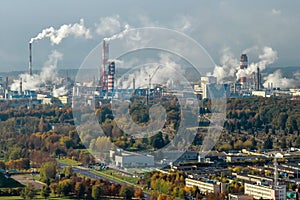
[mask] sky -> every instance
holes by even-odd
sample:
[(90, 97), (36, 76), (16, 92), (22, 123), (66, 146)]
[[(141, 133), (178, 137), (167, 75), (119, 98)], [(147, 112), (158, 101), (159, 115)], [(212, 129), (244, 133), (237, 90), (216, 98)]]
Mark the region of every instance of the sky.
[(32, 0), (1, 0), (0, 5), (0, 71), (27, 70), (28, 66), (28, 44), (31, 38), (35, 37), (44, 29), (50, 27), (59, 28), (64, 24), (72, 24), (79, 23), (82, 18), (84, 25), (89, 31), (89, 37), (81, 36), (77, 37), (71, 34), (67, 37), (61, 40), (59, 44), (54, 44), (47, 38), (34, 42), (33, 47), (33, 65), (35, 69), (40, 69), (52, 51), (57, 50), (63, 54), (63, 58), (57, 66), (62, 69), (79, 68), (85, 57), (104, 38), (122, 31), (127, 24), (132, 28), (136, 28), (153, 26), (174, 29), (184, 33), (192, 38), (204, 47), (216, 64), (220, 63), (224, 50), (229, 51), (237, 58), (248, 48), (249, 60), (257, 62), (263, 48), (267, 46), (277, 52), (278, 59), (271, 65), (280, 67), (291, 66), (300, 66), (300, 58), (299, 54), (300, 44), (299, 36), (300, 32), (300, 20), (300, 1), (267, 0), (263, 1), (259, 0), (244, 1), (236, 0), (212, 0), (208, 1), (200, 0), (166, 0), (162, 1), (154, 0), (109, 0), (105, 1), (101, 0), (51, 0), (46, 1)]

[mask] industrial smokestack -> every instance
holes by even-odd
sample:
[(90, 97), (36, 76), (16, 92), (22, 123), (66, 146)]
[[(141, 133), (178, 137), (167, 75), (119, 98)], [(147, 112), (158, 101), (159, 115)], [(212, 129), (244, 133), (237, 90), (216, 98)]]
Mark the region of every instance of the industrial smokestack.
[(9, 81), (7, 76), (6, 78), (5, 85), (5, 90), (8, 90)]
[(257, 67), (256, 80), (256, 90), (259, 91), (260, 89), (260, 71), (259, 67)]
[(133, 93), (135, 90), (135, 78), (133, 78)]
[(32, 44), (30, 41), (29, 46), (29, 75), (32, 76)]
[[(248, 58), (246, 54), (242, 54), (240, 58), (240, 69), (245, 70), (243, 69), (247, 69), (248, 65)], [(240, 76), (240, 80), (241, 84), (245, 84), (246, 82), (247, 81), (245, 76), (241, 77)]]
[[(109, 50), (109, 45), (106, 40), (103, 40), (102, 49), (102, 76), (98, 76), (101, 77), (101, 85), (102, 89), (106, 89), (107, 91), (108, 87), (108, 71), (109, 65), (108, 67)], [(99, 72), (100, 74), (100, 69)]]
[(247, 69), (248, 65), (248, 58), (246, 54), (242, 54), (240, 58), (240, 69)]
[(22, 84), (22, 77), (20, 80), (19, 93), (19, 95), (22, 95), (23, 91)]
[(108, 67), (109, 67), (108, 72), (108, 92), (112, 92), (114, 89), (114, 80), (115, 76), (114, 78), (115, 74), (115, 62), (111, 62)]

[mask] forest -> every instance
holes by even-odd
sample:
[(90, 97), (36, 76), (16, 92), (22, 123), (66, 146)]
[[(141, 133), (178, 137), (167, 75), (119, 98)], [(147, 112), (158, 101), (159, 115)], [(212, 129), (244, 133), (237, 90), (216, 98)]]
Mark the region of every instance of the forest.
[[(100, 135), (96, 128), (87, 122), (79, 134), (74, 123), (72, 108), (68, 106), (48, 105), (39, 105), (34, 108), (23, 107), (17, 108), (6, 102), (0, 103), (0, 169), (16, 169), (23, 170), (36, 169), (42, 172), (45, 166), (55, 162), (56, 158), (62, 156), (79, 162), (84, 165), (94, 163), (94, 158), (90, 152), (107, 151), (115, 146), (131, 151), (157, 150), (170, 143), (176, 134), (180, 125), (184, 121), (188, 121), (190, 116), (183, 116), (182, 111), (187, 107), (180, 107), (178, 100), (174, 98), (163, 98), (158, 100), (166, 110), (167, 118), (162, 130), (153, 136), (142, 138), (135, 138), (125, 133), (116, 125), (110, 104), (104, 104), (95, 109), (95, 114), (103, 131), (104, 135)], [(300, 102), (284, 98), (272, 97), (268, 98), (227, 99), (226, 119), (222, 133), (217, 143), (214, 147), (215, 150), (223, 151), (247, 149), (258, 150), (278, 148), (285, 149), (292, 147), (300, 148), (299, 128), (300, 124)], [(50, 192), (60, 195), (65, 195), (62, 189), (57, 191), (51, 187), (57, 188), (61, 184), (71, 182), (75, 184), (65, 193), (75, 195), (83, 195), (75, 193), (81, 190), (73, 188), (90, 187), (96, 190), (99, 185), (103, 185), (103, 182), (94, 182), (69, 173), (65, 178), (64, 183), (57, 182), (51, 177), (41, 175), (41, 181), (46, 183), (50, 188), (44, 188), (44, 192)], [(151, 105), (145, 105), (145, 101), (138, 99), (132, 99), (128, 109), (134, 122), (140, 125), (147, 125), (150, 121), (148, 113)], [(193, 142), (189, 149), (194, 150), (200, 150), (209, 123), (200, 123), (195, 136), (191, 130), (186, 130), (187, 136), (190, 131), (192, 133), (187, 137), (192, 137)], [(175, 175), (174, 183), (168, 183), (173, 190), (168, 190), (165, 194), (180, 196), (188, 192), (182, 185), (182, 179), (179, 175)], [(201, 102), (199, 111), (195, 113), (191, 112), (189, 115), (209, 118), (211, 113), (209, 99)], [(151, 188), (157, 188), (169, 178), (165, 177), (161, 180), (158, 176), (156, 181), (150, 181)], [(125, 188), (129, 194), (138, 196), (141, 191)], [(177, 143), (178, 147), (187, 145), (186, 138)], [(87, 116), (79, 116), (81, 121), (88, 120)], [(115, 185), (118, 190), (118, 194), (122, 193), (121, 186)], [(101, 191), (104, 196), (110, 192)], [(93, 189), (88, 194), (92, 197)], [(73, 108), (77, 110), (86, 108)], [(188, 128), (193, 128), (191, 124)], [(83, 183), (81, 186), (77, 182)], [(55, 169), (58, 167), (53, 165)]]

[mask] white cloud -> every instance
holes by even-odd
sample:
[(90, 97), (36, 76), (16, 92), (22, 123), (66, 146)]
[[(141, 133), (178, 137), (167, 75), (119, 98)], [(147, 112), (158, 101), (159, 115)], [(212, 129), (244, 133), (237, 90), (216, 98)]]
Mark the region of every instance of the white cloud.
[(273, 8), (272, 10), (272, 14), (275, 15), (280, 15), (281, 14), (281, 10), (279, 9), (277, 9)]
[(192, 28), (192, 18), (190, 16), (182, 15), (183, 16), (179, 16), (179, 18), (175, 20), (173, 27), (174, 29), (179, 31), (182, 32), (187, 32), (191, 30)]
[(99, 19), (99, 23), (95, 23), (96, 29), (97, 34), (104, 36), (115, 34), (121, 31), (122, 24), (121, 26), (121, 24), (119, 15), (115, 15), (115, 16), (102, 17)]

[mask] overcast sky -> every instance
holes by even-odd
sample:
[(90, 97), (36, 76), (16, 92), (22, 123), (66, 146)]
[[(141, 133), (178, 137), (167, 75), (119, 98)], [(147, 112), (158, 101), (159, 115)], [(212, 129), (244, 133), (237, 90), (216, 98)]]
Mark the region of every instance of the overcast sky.
[[(300, 42), (299, 38), (300, 34), (300, 1), (271, 0), (267, 1), (255, 0), (244, 1), (236, 0), (212, 0), (208, 1), (196, 0), (185, 1), (179, 0), (153, 0), (149, 1), (139, 0), (90, 0), (86, 1), (80, 0), (53, 0), (49, 1), (33, 0), (1, 0), (0, 5), (0, 71), (19, 70), (27, 70), (28, 64), (28, 42), (44, 29), (52, 26), (57, 29), (62, 25), (78, 23), (83, 19), (85, 27), (89, 29), (92, 38), (76, 37), (71, 36), (62, 40), (58, 45), (52, 44), (48, 37), (33, 44), (33, 64), (35, 68), (40, 68), (47, 59), (52, 50), (59, 50), (63, 55), (63, 59), (59, 65), (60, 68), (78, 68), (89, 51), (93, 48), (105, 37), (120, 31), (128, 24), (132, 27), (156, 26), (174, 29), (181, 31), (192, 37), (206, 49), (216, 63), (220, 63), (221, 52), (228, 47), (238, 58), (242, 51), (249, 48), (258, 50), (250, 52), (249, 59), (257, 60), (258, 51), (265, 46), (270, 47), (278, 53), (278, 60), (272, 65), (277, 66), (300, 66)], [(111, 28), (105, 29), (105, 25)]]

